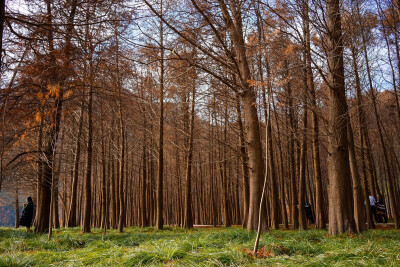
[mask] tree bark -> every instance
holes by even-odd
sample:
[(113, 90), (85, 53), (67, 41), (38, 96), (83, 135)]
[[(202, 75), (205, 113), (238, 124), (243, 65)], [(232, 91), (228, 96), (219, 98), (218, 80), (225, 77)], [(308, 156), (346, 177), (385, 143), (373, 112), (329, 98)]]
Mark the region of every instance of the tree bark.
[(306, 189), (305, 185), (306, 179), (306, 171), (307, 145), (307, 135), (308, 119), (307, 115), (308, 107), (307, 108), (308, 94), (307, 77), (305, 74), (305, 86), (303, 94), (303, 117), (302, 138), (300, 152), (300, 164), (299, 187), (298, 203), (299, 215), (299, 220), (300, 226), (299, 224), (301, 230), (307, 230), (307, 221), (304, 206)]
[(339, 0), (326, 0), (327, 36), (327, 49), (328, 62), (329, 110), (328, 121), (329, 119), (329, 145), (328, 149), (329, 153), (328, 161), (329, 189), (329, 234), (335, 235), (347, 232), (351, 233), (356, 232), (351, 201), (352, 197), (352, 193), (349, 185), (351, 181), (350, 173), (347, 133), (347, 128), (348, 112), (346, 100), (344, 77), (343, 52), (341, 21), (341, 16)]
[[(158, 166), (157, 189), (157, 202), (156, 207), (157, 211), (156, 220), (156, 229), (163, 229), (163, 183), (164, 161), (164, 101), (164, 46), (164, 36), (163, 23), (160, 19), (160, 104), (159, 127), (159, 149)], [(161, 17), (163, 14), (162, 6), (164, 1), (161, 1)]]
[(354, 210), (354, 217), (357, 229), (357, 232), (361, 232), (367, 230), (366, 225), (365, 206), (364, 204), (365, 200), (362, 189), (360, 178), (358, 171), (356, 156), (355, 152), (353, 134), (350, 119), (349, 117), (347, 128), (348, 137), (349, 153), (349, 157), (350, 169), (352, 178)]
[(192, 93), (191, 110), (190, 114), (189, 137), (188, 151), (186, 167), (186, 176), (184, 208), (184, 217), (183, 228), (189, 229), (194, 227), (193, 226), (192, 201), (191, 185), (192, 175), (192, 171), (193, 149), (194, 125), (195, 113), (195, 97), (196, 89), (194, 73), (193, 77)]
[(236, 60), (238, 68), (237, 72), (243, 92), (242, 96), (244, 108), (245, 125), (249, 162), (249, 168), (250, 172), (249, 179), (249, 190), (250, 194), (249, 201), (249, 206), (247, 230), (257, 230), (259, 211), (259, 205), (261, 198), (261, 187), (265, 171), (263, 162), (261, 141), (258, 116), (257, 111), (256, 96), (253, 88), (247, 83), (252, 79), (246, 53), (246, 47), (243, 36), (242, 15), (237, 2), (232, 0), (229, 1), (230, 7), (230, 12), (224, 0), (218, 0), (219, 5), (226, 25), (233, 43)]
[(242, 208), (243, 212), (242, 223), (242, 227), (245, 228), (247, 227), (248, 214), (249, 204), (249, 175), (248, 160), (247, 156), (245, 140), (242, 119), (240, 103), (240, 97), (236, 94), (236, 102), (237, 118), (239, 129), (239, 137), (240, 155), (242, 170), (242, 187), (243, 197), (242, 195), (243, 203)]
[(91, 213), (92, 196), (91, 192), (92, 188), (91, 182), (92, 174), (92, 168), (93, 146), (93, 86), (92, 82), (93, 78), (93, 66), (90, 66), (90, 80), (88, 102), (88, 122), (87, 145), (87, 151), (86, 174), (84, 182), (85, 186), (84, 196), (85, 196), (84, 210), (84, 214), (81, 231), (84, 233), (90, 233)]

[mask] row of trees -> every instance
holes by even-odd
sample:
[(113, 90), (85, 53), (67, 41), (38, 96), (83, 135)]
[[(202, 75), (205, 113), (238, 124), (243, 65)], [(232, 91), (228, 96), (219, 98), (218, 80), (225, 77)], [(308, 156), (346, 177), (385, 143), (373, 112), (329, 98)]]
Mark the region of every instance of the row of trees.
[[(329, 233), (358, 232), (375, 227), (367, 196), (384, 196), (390, 216), (399, 229), (399, 140), (400, 110), (397, 90), (400, 83), (399, 3), (391, 0), (379, 1), (347, 0), (340, 5), (338, 0), (316, 1), (303, 0), (277, 1), (272, 5), (265, 1), (218, 0), (213, 2), (196, 0), (180, 1), (126, 1), (120, 0), (78, 1), (41, 0), (17, 6), (12, 2), (2, 3), (2, 24), (1, 163), (0, 190), (14, 192), (16, 201), (21, 192), (36, 192), (35, 232), (51, 232), (52, 228), (81, 226), (83, 232), (90, 232), (90, 227), (118, 228), (121, 233), (126, 226), (154, 226), (161, 230), (165, 224), (191, 228), (195, 224), (220, 225), (242, 225), (249, 230), (256, 230), (260, 216), (263, 227), (308, 229), (303, 207), (305, 201), (311, 202), (316, 218), (315, 228), (324, 229), (329, 222)], [(267, 182), (264, 201), (260, 204), (265, 178)]]

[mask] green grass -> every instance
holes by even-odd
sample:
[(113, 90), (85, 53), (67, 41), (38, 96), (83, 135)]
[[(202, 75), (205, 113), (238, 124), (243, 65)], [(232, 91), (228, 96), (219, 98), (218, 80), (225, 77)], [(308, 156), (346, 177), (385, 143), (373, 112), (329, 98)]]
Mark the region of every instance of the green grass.
[(81, 235), (78, 228), (56, 230), (52, 239), (48, 240), (46, 235), (38, 235), (8, 228), (0, 228), (0, 266), (85, 266), (89, 265), (102, 266), (141, 266), (145, 265), (156, 266), (267, 266), (273, 265), (306, 266), (374, 266), (378, 265), (393, 266), (400, 266), (400, 230), (375, 230), (352, 236), (342, 235), (334, 237), (328, 236), (326, 231), (317, 230), (299, 231), (273, 231), (269, 234), (262, 234), (260, 241), (260, 255), (257, 259), (251, 255), (250, 251), (254, 243), (255, 233), (238, 228), (214, 228), (186, 230), (168, 227), (164, 230), (159, 231), (149, 228), (126, 228), (124, 233), (120, 234), (111, 229), (106, 235), (102, 235), (101, 229), (94, 229), (92, 234)]

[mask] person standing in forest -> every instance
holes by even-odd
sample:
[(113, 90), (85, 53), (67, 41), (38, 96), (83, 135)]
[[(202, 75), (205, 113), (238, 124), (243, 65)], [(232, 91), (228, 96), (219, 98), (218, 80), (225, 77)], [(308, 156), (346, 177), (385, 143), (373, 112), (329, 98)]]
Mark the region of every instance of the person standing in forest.
[(369, 193), (368, 192), (369, 197), (370, 207), (372, 212), (374, 216), (375, 222), (379, 221), (377, 219), (376, 204), (376, 199)]
[(377, 208), (378, 222), (382, 223), (384, 219), (384, 223), (387, 223), (387, 219), (386, 210), (385, 202), (383, 197), (380, 193), (378, 199), (376, 206), (377, 206)]
[(305, 211), (306, 212), (306, 216), (309, 220), (311, 224), (315, 224), (315, 221), (313, 217), (313, 211), (312, 211), (310, 203), (306, 201), (304, 205)]
[(23, 209), (22, 214), (19, 221), (19, 225), (28, 227), (27, 228), (27, 232), (30, 232), (30, 228), (32, 224), (33, 212), (34, 205), (33, 202), (32, 198), (30, 196), (28, 197), (27, 198), (27, 204), (25, 204)]

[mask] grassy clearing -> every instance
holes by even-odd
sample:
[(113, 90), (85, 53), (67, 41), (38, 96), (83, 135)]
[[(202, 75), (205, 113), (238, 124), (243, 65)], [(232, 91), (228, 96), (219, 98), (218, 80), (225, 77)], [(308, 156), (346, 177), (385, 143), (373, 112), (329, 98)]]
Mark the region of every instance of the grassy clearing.
[(345, 266), (374, 266), (379, 265), (400, 266), (400, 230), (375, 230), (352, 236), (344, 235), (333, 237), (327, 236), (327, 232), (318, 230), (300, 231), (287, 231), (281, 230), (261, 235), (259, 258), (254, 258), (250, 252), (256, 234), (239, 228), (232, 228), (228, 229), (216, 228), (185, 230), (177, 228), (167, 228), (162, 231), (156, 231), (151, 228), (127, 228), (122, 235), (111, 229), (105, 237), (99, 229), (94, 229), (92, 234), (82, 235), (78, 228), (56, 230), (53, 237), (49, 242), (46, 235), (36, 235), (19, 230), (8, 228), (0, 228), (0, 266), (84, 266), (88, 265), (117, 266), (169, 265), (186, 266), (243, 266), (272, 265)]

